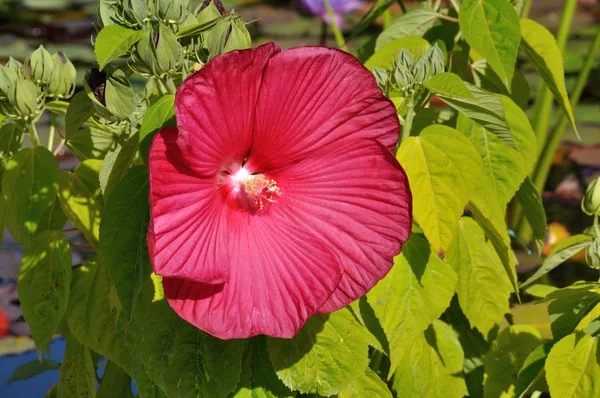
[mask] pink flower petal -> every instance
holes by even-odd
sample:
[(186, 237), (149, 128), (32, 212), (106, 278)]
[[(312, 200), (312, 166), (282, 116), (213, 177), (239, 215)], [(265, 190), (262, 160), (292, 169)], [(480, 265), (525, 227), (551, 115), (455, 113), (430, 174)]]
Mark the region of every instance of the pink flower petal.
[(323, 305), (338, 285), (341, 275), (339, 259), (321, 239), (290, 221), (282, 210), (273, 206), (266, 216), (252, 216), (240, 210), (230, 215), (230, 238), (231, 272), (229, 282), (221, 285), (211, 285), (180, 279), (164, 278), (165, 294), (172, 308), (183, 318), (200, 329), (222, 339), (245, 338), (260, 334), (276, 337), (292, 338), (308, 318)]
[(220, 192), (214, 178), (200, 178), (184, 164), (185, 158), (176, 143), (178, 135), (177, 128), (165, 127), (154, 138), (149, 155), (151, 222), (148, 239), (149, 251), (155, 273), (165, 276), (174, 276), (212, 283), (220, 283), (229, 280), (229, 257), (227, 247), (227, 215)]
[(332, 146), (313, 154), (302, 161), (273, 175), (284, 193), (274, 206), (283, 207), (290, 218), (300, 227), (309, 228), (340, 256), (344, 274), (337, 289), (329, 300), (320, 308), (319, 312), (328, 313), (343, 307), (363, 295), (388, 273), (393, 263), (393, 257), (399, 253), (403, 244), (409, 237), (412, 221), (412, 199), (406, 174), (390, 152), (380, 144), (371, 140), (355, 140), (344, 145)]
[(381, 92), (372, 74), (355, 58), (347, 53), (322, 47), (302, 47), (277, 53), (270, 60), (266, 68), (257, 105), (252, 152), (248, 163), (256, 169), (271, 170), (294, 162), (328, 143), (364, 138), (375, 139), (391, 150), (399, 139), (400, 127), (394, 106)]
[(264, 69), (269, 59), (280, 50), (275, 44), (269, 43), (255, 49), (229, 52), (214, 59), (198, 72), (194, 74), (183, 83), (177, 92), (175, 106), (177, 123), (180, 133), (179, 144), (188, 148), (190, 155), (186, 161), (193, 169), (202, 174), (213, 175), (229, 164), (240, 164), (246, 156), (252, 144), (252, 136), (255, 113), (255, 107)]

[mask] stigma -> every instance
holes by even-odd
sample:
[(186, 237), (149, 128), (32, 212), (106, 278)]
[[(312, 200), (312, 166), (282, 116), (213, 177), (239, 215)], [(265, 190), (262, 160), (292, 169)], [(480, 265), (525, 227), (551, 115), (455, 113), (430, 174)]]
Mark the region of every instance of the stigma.
[(238, 206), (251, 212), (261, 213), (267, 210), (271, 204), (276, 203), (278, 198), (283, 195), (275, 180), (267, 178), (264, 174), (252, 174), (244, 168), (240, 168), (235, 174), (231, 175), (231, 180), (233, 187), (232, 193)]

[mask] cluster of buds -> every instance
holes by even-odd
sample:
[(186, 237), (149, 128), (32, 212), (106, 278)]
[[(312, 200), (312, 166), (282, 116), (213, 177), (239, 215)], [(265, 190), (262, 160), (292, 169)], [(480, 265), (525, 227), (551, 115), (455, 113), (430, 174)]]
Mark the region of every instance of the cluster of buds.
[(76, 83), (76, 71), (71, 61), (60, 52), (52, 55), (41, 45), (26, 61), (24, 65), (12, 58), (4, 65), (0, 65), (0, 102), (3, 112), (15, 120), (29, 122), (36, 119), (42, 111), (46, 98), (55, 99), (64, 99), (69, 98), (74, 94)]
[(593, 236), (593, 241), (591, 245), (586, 248), (586, 261), (589, 266), (596, 269), (600, 269), (600, 229), (599, 225), (600, 209), (600, 177), (588, 184), (586, 192), (581, 204), (582, 211), (586, 214), (594, 217), (594, 223), (593, 227), (589, 229), (589, 233)]

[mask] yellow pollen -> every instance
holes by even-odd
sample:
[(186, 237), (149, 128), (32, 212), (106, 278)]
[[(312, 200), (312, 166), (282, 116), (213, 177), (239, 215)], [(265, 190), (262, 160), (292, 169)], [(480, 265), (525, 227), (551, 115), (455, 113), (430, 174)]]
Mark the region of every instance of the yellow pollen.
[(261, 173), (246, 181), (244, 185), (246, 191), (249, 199), (252, 199), (258, 207), (258, 210), (263, 210), (267, 203), (276, 203), (277, 199), (276, 198), (282, 194), (275, 180), (265, 178)]

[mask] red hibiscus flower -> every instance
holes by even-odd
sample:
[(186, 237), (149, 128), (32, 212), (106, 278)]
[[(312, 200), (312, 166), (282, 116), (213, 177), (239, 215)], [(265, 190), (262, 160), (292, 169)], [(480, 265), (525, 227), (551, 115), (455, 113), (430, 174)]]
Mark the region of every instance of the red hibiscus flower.
[(260, 334), (291, 339), (311, 315), (338, 310), (361, 296), (385, 276), (410, 233), (412, 219), (411, 196), (406, 175), (390, 151), (399, 137), (400, 128), (393, 104), (383, 96), (370, 72), (350, 55), (333, 49), (306, 47), (282, 51), (272, 43), (251, 50), (237, 51), (217, 57), (183, 83), (175, 98), (177, 128), (163, 128), (154, 139), (149, 155), (151, 216), (148, 240), (154, 271), (162, 277), (168, 303), (185, 320), (218, 338), (244, 338)]

